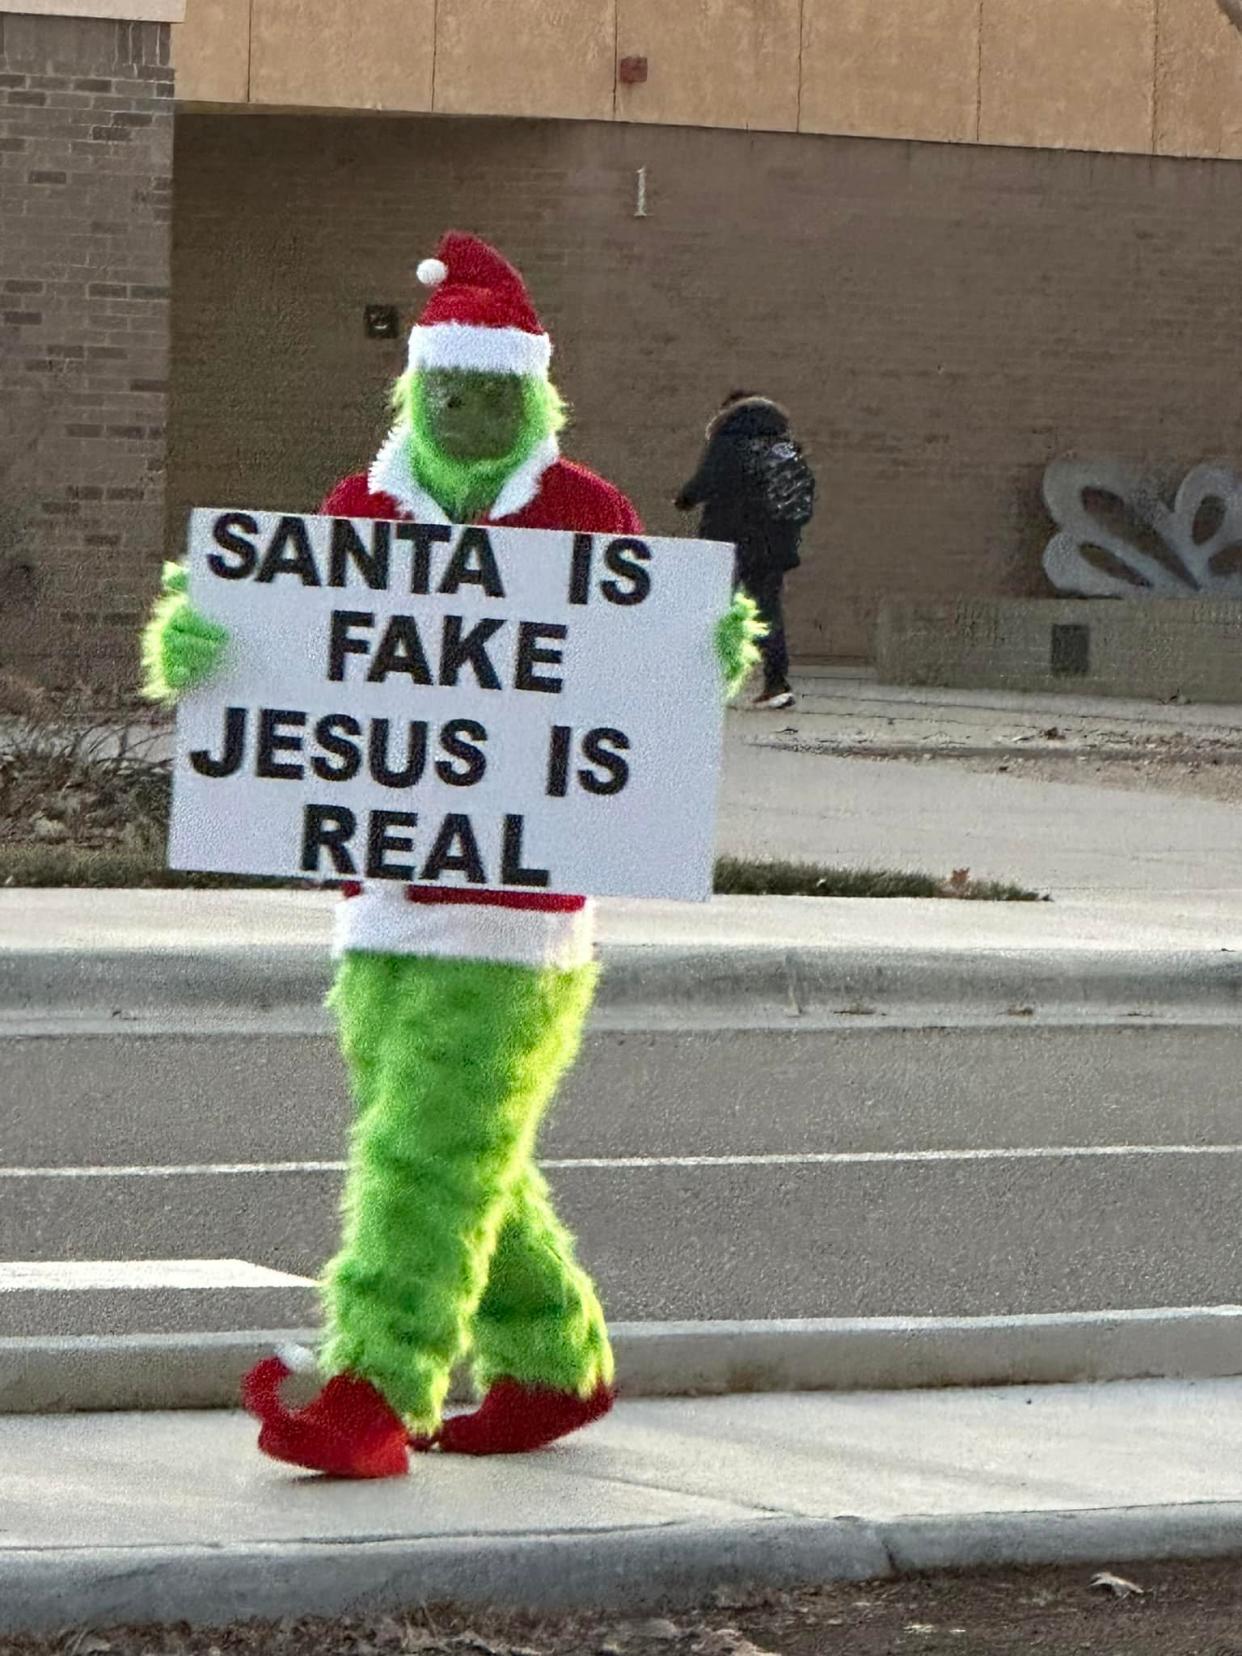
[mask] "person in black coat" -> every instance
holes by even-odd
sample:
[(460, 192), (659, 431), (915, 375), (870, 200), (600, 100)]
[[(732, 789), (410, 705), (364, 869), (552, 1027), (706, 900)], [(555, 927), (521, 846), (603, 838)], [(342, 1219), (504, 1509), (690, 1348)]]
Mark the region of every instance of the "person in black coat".
[(792, 434), (788, 414), (771, 400), (749, 392), (732, 392), (708, 427), (707, 444), (697, 471), (676, 496), (675, 506), (685, 512), (701, 506), (700, 535), (705, 539), (733, 543), (736, 548), (734, 581), (752, 597), (769, 631), (761, 643), (765, 684), (755, 706), (782, 710), (795, 704), (788, 680), (789, 661), (783, 612), (783, 583), (788, 573), (799, 565), (801, 535), (813, 511), (814, 479)]

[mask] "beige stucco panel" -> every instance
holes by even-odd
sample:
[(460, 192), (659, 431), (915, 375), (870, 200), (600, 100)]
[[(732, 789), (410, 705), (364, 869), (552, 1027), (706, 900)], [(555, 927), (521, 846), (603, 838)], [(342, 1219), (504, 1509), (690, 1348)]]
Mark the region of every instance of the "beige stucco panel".
[(178, 99), (184, 102), (244, 103), (248, 95), (251, 0), (187, 0), (185, 22), (172, 30), (172, 49)]
[(1242, 34), (1227, 21), (1215, 0), (1159, 0), (1156, 148), (1161, 154), (1242, 157)]
[(986, 143), (1039, 147), (1143, 153), (1153, 148), (1156, 21), (1156, 0), (983, 0), (983, 16), (980, 138)]
[(617, 86), (617, 114), (620, 119), (693, 126), (796, 130), (801, 0), (653, 0), (618, 0), (618, 56), (646, 56), (650, 72), (646, 84)]
[(611, 119), (615, 77), (615, 0), (476, 0), (439, 0), (436, 44), (435, 109), (442, 112), (561, 118)]
[(979, 0), (805, 0), (801, 108), (801, 130), (814, 132), (969, 142), (975, 137), (977, 116)]
[(367, 110), (427, 111), (431, 102), (435, 0), (253, 0), (250, 101), (260, 104)]

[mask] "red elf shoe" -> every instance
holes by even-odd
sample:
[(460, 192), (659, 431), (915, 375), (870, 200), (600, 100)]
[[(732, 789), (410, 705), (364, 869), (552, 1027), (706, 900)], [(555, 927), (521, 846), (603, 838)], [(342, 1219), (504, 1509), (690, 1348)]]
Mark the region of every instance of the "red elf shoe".
[(449, 1418), (433, 1438), (412, 1439), (414, 1447), (421, 1450), (433, 1447), (447, 1453), (472, 1455), (515, 1454), (538, 1450), (598, 1420), (610, 1411), (615, 1400), (615, 1390), (602, 1384), (587, 1398), (550, 1388), (525, 1386), (505, 1378), (494, 1383), (477, 1411)]
[(268, 1457), (331, 1476), (355, 1479), (395, 1477), (408, 1472), (407, 1429), (374, 1386), (360, 1378), (342, 1374), (331, 1379), (311, 1403), (294, 1411), (281, 1401), (279, 1390), (294, 1369), (278, 1355), (261, 1361), (244, 1379), (242, 1395), (245, 1409), (263, 1424), (258, 1446)]

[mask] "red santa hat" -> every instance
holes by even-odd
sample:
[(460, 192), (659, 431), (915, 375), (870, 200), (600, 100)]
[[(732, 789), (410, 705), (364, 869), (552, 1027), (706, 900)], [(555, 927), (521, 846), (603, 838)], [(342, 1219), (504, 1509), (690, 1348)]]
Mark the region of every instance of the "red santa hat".
[(420, 282), (435, 290), (410, 335), (408, 361), (411, 369), (452, 369), (545, 378), (552, 358), (551, 340), (541, 324), (520, 276), (495, 250), (473, 235), (452, 231), (443, 237), (435, 257), (421, 262), (417, 272)]

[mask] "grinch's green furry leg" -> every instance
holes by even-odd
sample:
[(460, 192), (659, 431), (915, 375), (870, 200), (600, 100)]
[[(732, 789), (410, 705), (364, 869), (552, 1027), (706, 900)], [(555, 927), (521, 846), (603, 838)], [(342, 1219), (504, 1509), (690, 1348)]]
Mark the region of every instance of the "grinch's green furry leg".
[(614, 1380), (614, 1365), (602, 1309), (590, 1278), (576, 1261), (572, 1237), (555, 1215), (542, 1174), (531, 1164), (521, 1175), (507, 1211), (474, 1327), (474, 1379), (481, 1393), (503, 1378), (587, 1396)]
[[(357, 1113), (354, 1131), (356, 1137), (359, 1120), (376, 1099), (376, 1086), (383, 1046), (383, 1033), (387, 1025), (389, 1010), (397, 988), (396, 973), (376, 971), (370, 975), (366, 990), (367, 1016), (353, 1018), (346, 1013), (344, 1004), (349, 994), (347, 986), (357, 975), (347, 960), (341, 967), (328, 997), (328, 1006), (336, 1014), (342, 1052)], [(376, 956), (356, 956), (359, 960), (384, 958)]]
[(421, 1432), (437, 1427), (452, 1368), (466, 1346), (470, 1325), (484, 1291), (492, 1254), (519, 1176), (529, 1161), (540, 1118), (576, 1050), (594, 988), (594, 966), (567, 972), (451, 959), (351, 953), (344, 959), (332, 997), (361, 1106), (353, 1130), (342, 1250), (328, 1270), (324, 1291), (328, 1335), (322, 1362), (327, 1375), (345, 1372), (367, 1379)]

